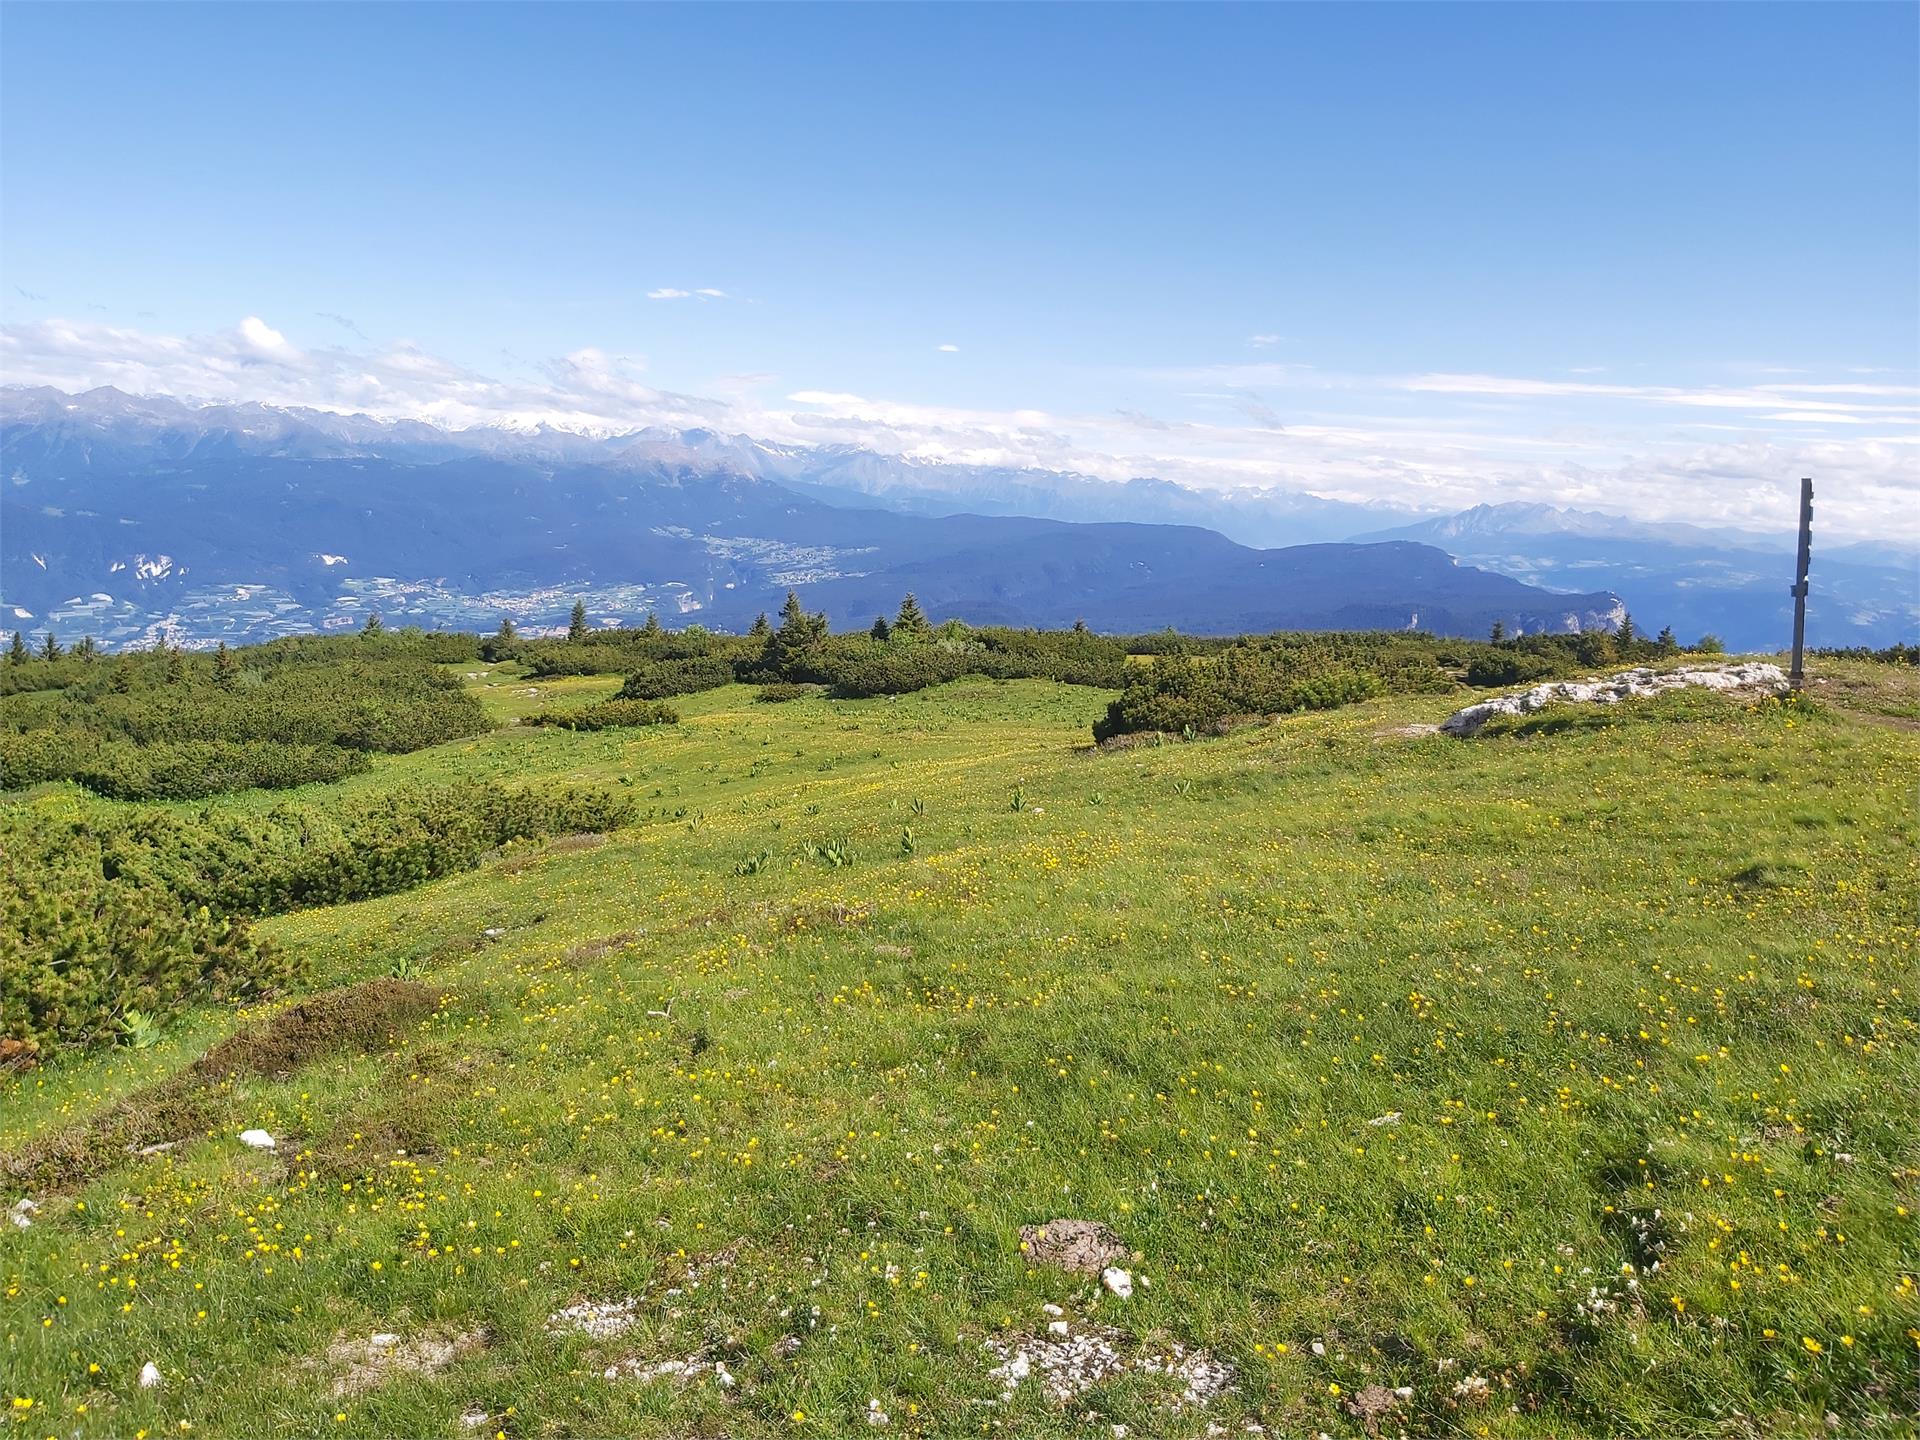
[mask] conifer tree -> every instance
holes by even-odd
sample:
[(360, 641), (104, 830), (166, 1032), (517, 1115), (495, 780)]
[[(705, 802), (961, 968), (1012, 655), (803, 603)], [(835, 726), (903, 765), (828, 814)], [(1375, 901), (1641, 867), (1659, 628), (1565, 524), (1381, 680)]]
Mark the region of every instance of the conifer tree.
[(570, 643), (581, 643), (586, 639), (588, 632), (586, 607), (583, 600), (576, 599), (573, 605), (568, 624), (567, 638)]
[(1678, 642), (1670, 623), (1660, 631), (1656, 642), (1660, 650), (1664, 653), (1670, 654), (1678, 650)]
[(109, 687), (114, 693), (125, 694), (132, 689), (131, 664), (124, 660), (114, 665), (109, 682)]
[(63, 651), (54, 633), (49, 629), (44, 639), (40, 654), (41, 658), (49, 661), (56, 660), (62, 655)]
[(1636, 638), (1636, 630), (1630, 613), (1623, 612), (1616, 636), (1616, 642), (1622, 654), (1627, 654), (1630, 647), (1634, 645)]
[(883, 642), (890, 638), (891, 631), (887, 621), (884, 616), (877, 616), (869, 632), (871, 639)]
[(773, 631), (767, 614), (763, 611), (758, 614), (748, 632), (749, 637), (765, 640)]
[(16, 630), (13, 634), (8, 653), (9, 662), (16, 665), (23, 664), (31, 657), (22, 632)]
[(75, 647), (72, 653), (78, 658), (90, 661), (96, 658), (99, 653), (99, 648), (94, 638), (89, 634)]
[(903, 599), (893, 625), (893, 631), (907, 637), (919, 637), (930, 633), (932, 627), (912, 592), (908, 592)]
[(231, 651), (223, 639), (217, 646), (213, 664), (213, 678), (216, 685), (222, 690), (231, 691), (237, 687), (239, 667)]
[(650, 638), (657, 638), (664, 633), (656, 612), (650, 611), (642, 631), (644, 635)]
[(186, 677), (183, 650), (178, 646), (165, 647), (165, 641), (161, 642), (167, 653), (167, 665), (164, 679), (168, 685), (178, 685), (184, 683)]
[(1505, 638), (1505, 626), (1503, 620), (1496, 618), (1492, 624), (1489, 635), (1489, 641), (1493, 644), (1501, 644)]
[(361, 632), (362, 638), (378, 638), (384, 634), (384, 625), (378, 610), (374, 610), (369, 612)]

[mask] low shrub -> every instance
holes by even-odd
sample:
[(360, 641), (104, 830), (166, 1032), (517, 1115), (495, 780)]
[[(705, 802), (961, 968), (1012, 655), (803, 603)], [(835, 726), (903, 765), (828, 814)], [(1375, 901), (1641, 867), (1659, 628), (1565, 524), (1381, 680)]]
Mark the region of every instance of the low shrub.
[(24, 1043), (46, 1056), (65, 1046), (110, 1042), (129, 1014), (162, 1018), (202, 1000), (226, 1000), (259, 993), (297, 977), (295, 958), (254, 937), (244, 920), (183, 904), (165, 889), (123, 881), (113, 874), (99, 848), (75, 847), (41, 827), (15, 822), (0, 845), (0, 1037)]
[(700, 656), (646, 663), (630, 674), (620, 690), (618, 698), (624, 700), (657, 700), (715, 689), (735, 682), (734, 665), (722, 656)]
[(546, 710), (523, 718), (522, 725), (582, 731), (651, 726), (677, 723), (680, 717), (674, 708), (659, 701), (614, 698), (571, 710)]

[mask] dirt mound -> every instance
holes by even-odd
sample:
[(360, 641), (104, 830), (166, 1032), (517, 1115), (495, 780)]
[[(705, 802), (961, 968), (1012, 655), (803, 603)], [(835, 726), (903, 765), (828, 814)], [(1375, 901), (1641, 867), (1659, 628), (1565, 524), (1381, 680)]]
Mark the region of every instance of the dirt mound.
[(1097, 1275), (1108, 1266), (1128, 1257), (1128, 1248), (1115, 1232), (1101, 1222), (1077, 1219), (1055, 1219), (1044, 1224), (1022, 1226), (1020, 1232), (1023, 1248), (1032, 1260), (1064, 1269)]
[(403, 1027), (436, 1011), (440, 992), (422, 985), (393, 979), (377, 979), (318, 995), (283, 1009), (261, 1024), (248, 1026), (213, 1048), (191, 1067), (190, 1073), (205, 1080), (233, 1075), (280, 1076), (324, 1055), (343, 1052), (362, 1053), (388, 1047), (399, 1038)]
[(362, 1053), (394, 1043), (406, 1025), (436, 1011), (440, 993), (430, 987), (383, 978), (311, 997), (221, 1042), (181, 1073), (130, 1094), (77, 1125), (38, 1137), (0, 1155), (0, 1188), (15, 1191), (62, 1191), (83, 1185), (151, 1147), (206, 1134), (222, 1121), (225, 1104), (217, 1089), (230, 1075), (282, 1076), (325, 1054)]

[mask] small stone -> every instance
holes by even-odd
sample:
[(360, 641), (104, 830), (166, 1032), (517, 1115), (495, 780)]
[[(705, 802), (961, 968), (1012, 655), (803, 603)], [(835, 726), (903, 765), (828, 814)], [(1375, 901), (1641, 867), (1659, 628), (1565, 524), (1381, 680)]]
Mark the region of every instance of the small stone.
[(141, 1388), (158, 1388), (163, 1382), (162, 1372), (154, 1362), (149, 1361), (144, 1364), (139, 1374), (138, 1383)]
[(1069, 1330), (1068, 1322), (1063, 1319), (1049, 1322), (1048, 1327), (1049, 1333), (1062, 1336), (1068, 1334)]
[(262, 1129), (255, 1128), (242, 1131), (238, 1139), (245, 1145), (251, 1148), (270, 1151), (275, 1149), (276, 1144), (275, 1139), (270, 1133)]
[(1130, 1298), (1133, 1292), (1133, 1278), (1129, 1272), (1117, 1266), (1110, 1266), (1102, 1271), (1101, 1280), (1104, 1287), (1117, 1298), (1124, 1299)]
[(1042, 1306), (1044, 1313), (1052, 1317), (1061, 1317), (1065, 1313), (1062, 1307), (1053, 1303), (1047, 1303)]
[(1371, 1127), (1377, 1128), (1398, 1125), (1402, 1119), (1402, 1112), (1392, 1111), (1370, 1120), (1366, 1123)]

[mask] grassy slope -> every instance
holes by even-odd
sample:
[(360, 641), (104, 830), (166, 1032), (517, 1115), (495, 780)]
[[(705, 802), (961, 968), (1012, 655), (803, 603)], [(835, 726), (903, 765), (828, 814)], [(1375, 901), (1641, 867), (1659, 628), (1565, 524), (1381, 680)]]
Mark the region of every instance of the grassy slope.
[[(414, 893), (269, 922), (332, 985), (413, 966), (447, 998), (396, 1055), (326, 1057), (282, 1082), (236, 1081), (224, 1129), (61, 1199), (32, 1230), (0, 1240), (0, 1356), (24, 1435), (203, 1434), (454, 1435), (469, 1406), (510, 1435), (663, 1436), (859, 1432), (873, 1396), (905, 1433), (1186, 1434), (1252, 1417), (1290, 1433), (1360, 1433), (1343, 1403), (1369, 1382), (1415, 1390), (1390, 1424), (1421, 1433), (1818, 1433), (1829, 1409), (1857, 1428), (1914, 1405), (1916, 1236), (1915, 735), (1893, 725), (1680, 695), (1535, 738), (1379, 740), (1386, 727), (1440, 717), (1445, 701), (1386, 701), (1198, 743), (1096, 755), (1081, 748), (1104, 696), (1049, 684), (976, 682), (883, 702), (756, 705), (742, 688), (682, 700), (683, 726), (638, 734), (511, 733), (390, 761), (340, 790), (470, 774), (630, 783), (650, 818), (603, 844), (533, 848)], [(1001, 1407), (983, 1338), (1044, 1331), (1048, 1300), (1083, 1318), (1209, 1347), (1239, 1368), (1239, 1387), (1205, 1413), (1166, 1410), (1166, 1381), (1136, 1375), (1055, 1409), (1030, 1385)], [(0, 1090), (0, 1146), (60, 1124), (183, 1064), (235, 1020), (208, 1014), (162, 1044), (18, 1078)], [(491, 1343), (446, 1370), (338, 1402), (312, 1361), (335, 1334), (487, 1328)], [(1125, 1304), (1020, 1257), (1016, 1227), (1062, 1214), (1106, 1219), (1136, 1248), (1145, 1285)], [(545, 1335), (543, 1317), (573, 1299), (641, 1296), (640, 1327), (611, 1343)], [(724, 1353), (738, 1387), (601, 1380), (606, 1363)], [(485, 688), (502, 715), (615, 688), (603, 679)], [(1575, 1308), (1657, 1240), (1663, 1262), (1597, 1322)], [(250, 1124), (282, 1136), (280, 1160), (249, 1154), (230, 1137)], [(171, 1378), (158, 1392), (133, 1386), (148, 1358)], [(849, 867), (805, 854), (847, 838)]]

